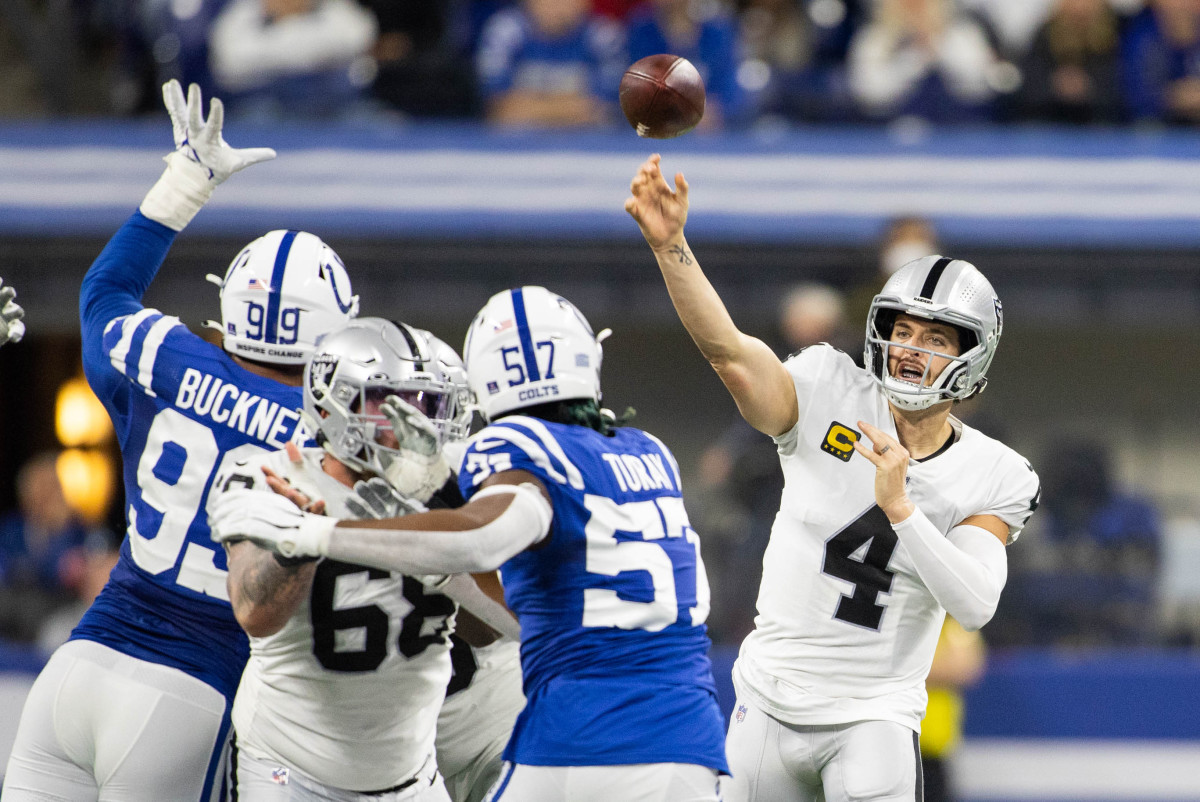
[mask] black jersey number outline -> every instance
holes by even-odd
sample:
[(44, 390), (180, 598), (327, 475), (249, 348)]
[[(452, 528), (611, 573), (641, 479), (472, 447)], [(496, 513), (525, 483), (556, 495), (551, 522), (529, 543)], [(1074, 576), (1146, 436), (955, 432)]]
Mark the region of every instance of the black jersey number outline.
[[(313, 632), (313, 654), (326, 670), (342, 672), (364, 672), (376, 670), (386, 659), (390, 625), (387, 613), (376, 604), (335, 610), (334, 601), (337, 579), (345, 575), (366, 573), (369, 580), (385, 579), (391, 574), (387, 571), (324, 559), (318, 566), (314, 575), (310, 603), (310, 620)], [(423, 585), (413, 577), (403, 576), (402, 593), (414, 608), (402, 620), (398, 640), (398, 651), (406, 658), (413, 658), (432, 645), (447, 642), (452, 617), (456, 609), (454, 602), (441, 594), (426, 593)], [(365, 637), (363, 648), (353, 651), (336, 651), (336, 634), (339, 630), (364, 629)], [(426, 619), (442, 618), (434, 631), (423, 635)]]
[(447, 698), (469, 687), (478, 668), (473, 649), (466, 641), (456, 634), (452, 634), (450, 638), (451, 648), (450, 652), (452, 668), (452, 674), (447, 686), (446, 693)]
[[(886, 515), (878, 505), (874, 505), (853, 521), (826, 541), (822, 569), (823, 573), (854, 584), (853, 594), (841, 596), (834, 617), (851, 624), (878, 631), (886, 607), (878, 603), (878, 594), (890, 592), (895, 573), (887, 568), (897, 544), (897, 537)], [(869, 541), (871, 542), (861, 560), (850, 556), (863, 547)]]

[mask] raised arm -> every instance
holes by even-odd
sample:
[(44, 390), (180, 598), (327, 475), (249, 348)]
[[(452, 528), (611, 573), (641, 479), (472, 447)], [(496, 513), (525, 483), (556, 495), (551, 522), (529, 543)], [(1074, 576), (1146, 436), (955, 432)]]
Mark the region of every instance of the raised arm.
[(172, 123), (175, 150), (166, 157), (167, 167), (134, 214), (112, 238), (84, 277), (79, 302), (86, 364), (103, 364), (100, 338), (109, 322), (117, 317), (136, 313), (142, 309), (141, 299), (156, 274), (176, 236), (202, 208), (217, 185), (242, 168), (275, 157), (275, 152), (268, 148), (234, 149), (222, 138), (223, 106), (219, 99), (211, 99), (209, 118), (203, 118), (200, 88), (193, 83), (185, 100), (179, 81), (172, 80), (163, 85), (163, 99)]
[(676, 191), (671, 189), (661, 172), (659, 155), (655, 154), (642, 164), (631, 183), (631, 196), (625, 201), (625, 209), (636, 221), (655, 255), (674, 306), (683, 324), (700, 350), (732, 395), (743, 417), (756, 429), (773, 436), (786, 433), (798, 420), (798, 403), (792, 379), (777, 356), (763, 341), (744, 333), (737, 328), (719, 296), (702, 271), (683, 234), (688, 208), (688, 185), (681, 172), (675, 175)]

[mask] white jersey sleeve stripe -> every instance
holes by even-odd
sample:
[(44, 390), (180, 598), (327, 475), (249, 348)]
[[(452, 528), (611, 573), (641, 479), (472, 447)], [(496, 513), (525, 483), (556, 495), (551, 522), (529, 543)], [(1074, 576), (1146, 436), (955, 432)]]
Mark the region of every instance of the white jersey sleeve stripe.
[(109, 359), (114, 368), (124, 375), (129, 376), (129, 370), (126, 362), (131, 348), (134, 335), (142, 322), (150, 317), (161, 314), (154, 309), (144, 309), (133, 315), (116, 319), (110, 323), (106, 331), (119, 322), (121, 329), (121, 335), (115, 346), (109, 350)]
[(139, 360), (137, 382), (150, 397), (156, 395), (152, 388), (153, 374), (154, 365), (159, 349), (168, 333), (177, 326), (182, 325), (176, 317), (164, 316), (152, 324), (143, 341), (141, 356)]
[(655, 436), (647, 432), (643, 432), (647, 437), (657, 445), (660, 451), (667, 460), (673, 470), (675, 481), (676, 488), (682, 488), (680, 472), (678, 464), (673, 455), (663, 442)]
[[(542, 422), (534, 418), (525, 416), (514, 416), (503, 421), (498, 428), (502, 429), (507, 425), (518, 425), (527, 429), (540, 440), (545, 452), (549, 452), (562, 466), (566, 474), (565, 479), (574, 489), (584, 489), (584, 482), (581, 472), (567, 456), (558, 442)], [(514, 440), (508, 440), (515, 445), (521, 445)], [(564, 479), (559, 479), (561, 484)]]
[(547, 476), (559, 484), (564, 484), (568, 481), (566, 476), (555, 468), (546, 452), (534, 440), (523, 433), (514, 429), (494, 425), (484, 430), (488, 436), (487, 440), (477, 441), (476, 448), (482, 450), (495, 446), (497, 441), (509, 443), (524, 452), (534, 463), (545, 471)]

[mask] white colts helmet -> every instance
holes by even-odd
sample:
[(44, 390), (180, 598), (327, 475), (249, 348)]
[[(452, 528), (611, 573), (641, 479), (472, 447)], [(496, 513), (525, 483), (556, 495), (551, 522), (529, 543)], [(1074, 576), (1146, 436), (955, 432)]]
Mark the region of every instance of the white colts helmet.
[[(901, 409), (919, 410), (947, 400), (963, 400), (982, 391), (988, 382), (985, 376), (997, 349), (1003, 323), (1001, 303), (989, 282), (977, 268), (965, 261), (934, 255), (911, 261), (895, 272), (872, 302), (867, 319), (864, 358), (866, 367), (892, 403)], [(962, 353), (957, 356), (937, 354), (951, 360), (936, 380), (926, 387), (924, 376), (920, 385), (891, 377), (888, 368), (888, 347), (895, 319), (899, 313), (955, 326), (960, 332)], [(933, 355), (937, 352), (905, 345), (906, 349)]]
[(475, 317), (468, 330), (463, 352), (470, 385), (480, 410), (489, 421), (515, 409), (569, 399), (600, 400), (601, 340), (608, 334), (607, 329), (597, 337), (586, 319), (572, 303), (540, 286), (526, 286), (504, 291), (493, 296)]
[(207, 279), (220, 286), (221, 324), (210, 322), (209, 326), (222, 330), (224, 350), (251, 360), (282, 365), (303, 365), (311, 355), (317, 339), (322, 335), (345, 324), (358, 314), (358, 297), (353, 295), (350, 280), (343, 263), (334, 250), (312, 233), (276, 229), (248, 244), (231, 263), (223, 279), (210, 274)]
[(322, 446), (341, 462), (357, 470), (389, 478), (392, 471), (400, 470), (401, 452), (386, 441), (392, 425), (377, 409), (389, 395), (398, 395), (427, 417), (443, 436), (454, 415), (454, 390), (419, 330), (380, 318), (362, 317), (322, 337), (304, 371), (304, 416), (307, 425), (317, 432)]

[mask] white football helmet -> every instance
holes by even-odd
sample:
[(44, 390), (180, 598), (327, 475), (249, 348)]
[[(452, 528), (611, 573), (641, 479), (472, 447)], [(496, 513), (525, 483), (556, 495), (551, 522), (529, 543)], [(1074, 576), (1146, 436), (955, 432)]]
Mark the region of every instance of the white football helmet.
[[(1002, 330), (1003, 320), (1001, 303), (988, 280), (969, 262), (933, 255), (913, 260), (896, 271), (873, 300), (867, 318), (864, 363), (891, 402), (901, 409), (919, 410), (947, 400), (962, 400), (983, 391), (987, 382), (985, 375), (995, 354)], [(906, 349), (939, 356), (951, 360), (939, 376), (927, 386), (929, 363), (919, 385), (890, 376), (888, 365), (888, 348), (894, 322), (899, 313), (952, 325), (960, 331), (961, 355), (953, 356), (907, 345)]]
[(469, 436), (475, 407), (474, 398), (463, 361), (453, 347), (428, 331), (417, 329), (419, 333), (423, 334), (427, 340), (433, 357), (439, 361), (455, 394), (455, 406), (453, 419), (444, 427), (449, 440), (462, 440)]
[(210, 321), (205, 325), (222, 330), (224, 350), (251, 360), (284, 365), (303, 365), (311, 355), (317, 338), (345, 324), (358, 314), (359, 299), (352, 292), (350, 280), (343, 263), (334, 250), (312, 233), (276, 229), (248, 244), (231, 263), (223, 279), (211, 274), (206, 278), (220, 286), (221, 324)]
[(455, 391), (420, 331), (380, 318), (362, 317), (322, 337), (304, 371), (304, 415), (306, 424), (316, 432), (318, 442), (337, 459), (354, 469), (387, 478), (397, 469), (401, 457), (388, 419), (377, 410), (389, 395), (397, 395), (428, 417), (443, 439), (454, 418)]
[(464, 346), (464, 354), (469, 384), (484, 416), (489, 420), (516, 409), (567, 399), (600, 399), (601, 342), (609, 332), (605, 330), (597, 337), (586, 319), (575, 306), (565, 299), (540, 286), (525, 286), (497, 293), (482, 308), (469, 327)]

